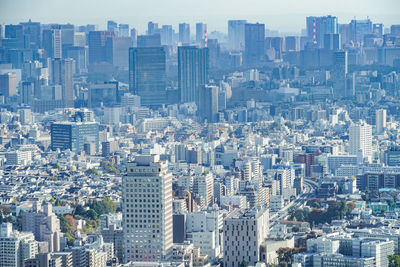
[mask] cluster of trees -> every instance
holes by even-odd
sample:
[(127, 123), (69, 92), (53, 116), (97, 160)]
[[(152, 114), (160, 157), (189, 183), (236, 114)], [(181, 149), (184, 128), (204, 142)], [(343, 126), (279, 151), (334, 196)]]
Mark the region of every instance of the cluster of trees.
[(400, 267), (400, 256), (398, 255), (390, 255), (388, 256), (389, 260), (389, 267)]
[(117, 174), (121, 172), (119, 170), (112, 162), (108, 161), (104, 161), (101, 166), (104, 170), (104, 171), (108, 173), (112, 173)]
[(10, 208), (3, 205), (0, 205), (0, 224), (3, 223), (11, 223), (13, 222), (13, 218), (11, 213), (11, 209)]
[(279, 266), (291, 266), (293, 262), (293, 255), (304, 251), (307, 249), (303, 248), (291, 248), (285, 247), (287, 248), (279, 248), (277, 252), (278, 256), (278, 262)]
[(311, 210), (306, 207), (302, 209), (298, 209), (297, 207), (291, 208), (289, 211), (289, 220), (304, 221), (308, 222), (311, 224), (329, 223), (333, 220), (342, 219), (349, 215), (354, 208), (354, 203), (350, 202), (348, 203), (345, 201), (340, 201), (338, 202), (331, 202), (326, 210), (316, 209)]
[(59, 215), (61, 230), (66, 236), (68, 245), (73, 245), (75, 240), (75, 233), (77, 229), (77, 225), (75, 219), (85, 219), (86, 223), (83, 227), (82, 232), (88, 234), (92, 233), (98, 228), (99, 224), (99, 215), (113, 213), (116, 211), (116, 206), (114, 202), (109, 198), (105, 198), (100, 201), (93, 201), (89, 202), (85, 205), (77, 205), (73, 215), (69, 214)]
[(116, 206), (114, 202), (109, 198), (104, 198), (103, 200), (99, 201), (92, 201), (86, 204), (87, 210), (84, 206), (80, 205), (77, 205), (74, 214), (82, 217), (86, 219), (97, 220), (100, 215), (105, 214), (114, 213), (116, 210)]

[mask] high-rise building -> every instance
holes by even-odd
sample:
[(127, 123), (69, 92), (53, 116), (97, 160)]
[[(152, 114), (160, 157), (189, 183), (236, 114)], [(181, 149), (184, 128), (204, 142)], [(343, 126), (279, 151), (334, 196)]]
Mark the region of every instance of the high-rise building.
[(202, 23), (200, 22), (201, 23), (196, 23), (196, 43), (203, 45), (207, 30), (207, 24)]
[(311, 16), (306, 18), (306, 22), (307, 34), (308, 39), (314, 43), (316, 43), (319, 47), (323, 47), (323, 40), (325, 34), (334, 34), (338, 33), (338, 20), (336, 16), (325, 16), (319, 17)]
[(148, 47), (146, 48), (131, 48), (129, 51), (129, 71), (130, 89), (135, 95), (139, 95), (141, 99), (141, 104), (147, 106), (161, 106), (162, 104), (166, 104), (166, 54), (163, 47)]
[(17, 84), (16, 79), (16, 74), (14, 73), (8, 72), (10, 73), (7, 73), (0, 75), (0, 94), (6, 97), (12, 96), (16, 94), (17, 93), (16, 88)]
[(119, 24), (119, 37), (129, 37), (129, 24)]
[(25, 38), (24, 34), (23, 27), (22, 25), (5, 25), (5, 37), (3, 41), (2, 42), (2, 46), (5, 47), (9, 48), (22, 49), (26, 47), (25, 42)]
[(182, 103), (189, 102), (198, 102), (199, 92), (199, 87), (207, 83), (208, 75), (208, 48), (199, 48), (191, 46), (182, 46), (178, 48), (178, 80), (180, 96), (180, 100)]
[(158, 33), (159, 28), (158, 27), (158, 23), (155, 23), (151, 21), (149, 23), (148, 21), (148, 26), (147, 35), (153, 35), (157, 33)]
[(25, 34), (25, 39), (27, 39), (28, 44), (28, 48), (38, 49), (41, 45), (40, 30), (40, 22), (33, 22), (30, 20), (27, 22), (23, 22), (19, 24), (23, 26), (24, 36)]
[(118, 29), (118, 24), (114, 21), (110, 21), (112, 20), (108, 21), (107, 22), (107, 31), (112, 32), (116, 32)]
[(324, 49), (327, 49), (336, 51), (340, 49), (341, 49), (341, 43), (340, 34), (325, 34), (324, 37), (324, 43), (323, 45)]
[(94, 122), (73, 122), (68, 121), (64, 122), (56, 122), (52, 124), (50, 129), (51, 135), (51, 148), (54, 150), (58, 149), (63, 150), (68, 149), (74, 152), (79, 152), (83, 151), (85, 144), (95, 144), (96, 150), (97, 152), (99, 149), (99, 127), (98, 123)]
[(335, 53), (334, 51), (333, 62), (333, 67), (332, 76), (334, 95), (335, 98), (350, 97), (355, 93), (350, 90), (347, 90), (346, 82), (346, 78), (348, 73), (348, 52), (346, 51), (336, 51)]
[(42, 39), (43, 47), (45, 51), (47, 57), (56, 58), (62, 58), (62, 42), (61, 29), (47, 29), (49, 30), (44, 30), (42, 34)]
[(245, 49), (245, 24), (248, 22), (245, 20), (229, 20), (228, 23), (228, 40), (230, 49), (234, 51), (244, 51)]
[(127, 164), (127, 173), (123, 176), (122, 183), (123, 193), (122, 191), (123, 204), (122, 208), (123, 212), (124, 236), (124, 262), (135, 261), (153, 261), (168, 260), (172, 255), (173, 234), (172, 229), (172, 175), (168, 170), (168, 162), (159, 160), (159, 155), (139, 155), (135, 157), (135, 161)]
[(21, 103), (28, 105), (30, 105), (33, 103), (34, 93), (34, 83), (32, 82), (27, 81), (22, 83), (21, 98)]
[(4, 223), (0, 225), (0, 266), (5, 267), (24, 267), (24, 260), (35, 257), (38, 252), (38, 245), (32, 233), (24, 232), (12, 231), (12, 223)]
[(239, 267), (244, 258), (250, 265), (255, 265), (257, 262), (262, 260), (260, 254), (260, 247), (263, 241), (267, 238), (269, 231), (269, 212), (267, 208), (255, 207), (250, 210), (240, 210), (238, 209), (229, 214), (224, 220), (223, 230), (225, 235), (223, 235), (224, 241), (223, 247), (224, 249), (224, 259), (223, 257), (224, 266)]
[(364, 35), (373, 33), (373, 27), (372, 23), (370, 19), (362, 20), (355, 20), (355, 19), (350, 22), (349, 30), (350, 40), (354, 42), (355, 43), (362, 43), (364, 39)]
[(384, 109), (380, 109), (376, 110), (376, 132), (379, 134), (383, 133), (386, 127), (386, 110)]
[(164, 45), (168, 45), (168, 46), (173, 44), (173, 39), (174, 31), (172, 27), (172, 25), (163, 25), (161, 29), (160, 36), (161, 34), (161, 44)]
[(190, 44), (190, 24), (185, 23), (181, 23), (180, 25), (179, 23), (179, 42), (180, 42), (185, 45)]
[(61, 234), (60, 225), (60, 221), (52, 210), (52, 205), (49, 203), (42, 208), (40, 203), (36, 200), (33, 205), (32, 210), (22, 213), (22, 230), (27, 232), (31, 232), (35, 235), (35, 240), (47, 243), (49, 251), (60, 251), (60, 240)]
[(137, 35), (138, 37), (137, 30), (134, 28), (132, 28), (130, 32), (130, 36), (132, 40), (132, 44), (134, 48), (135, 47), (137, 46)]
[(217, 86), (209, 85), (204, 85), (200, 87), (198, 103), (196, 103), (198, 107), (198, 111), (199, 115), (202, 120), (206, 120), (209, 122), (215, 122), (217, 121), (218, 109), (218, 88)]
[(114, 36), (114, 32), (108, 31), (90, 31), (88, 36), (89, 56), (89, 64), (94, 64), (104, 62), (112, 63), (112, 40)]
[(62, 85), (62, 100), (64, 101), (65, 107), (74, 107), (74, 94), (73, 77), (74, 73), (75, 61), (69, 57), (65, 59), (54, 59), (51, 61), (50, 76), (50, 80), (52, 85)]
[(152, 35), (141, 35), (137, 36), (137, 46), (138, 48), (149, 47), (160, 47), (161, 45), (161, 38), (160, 34), (156, 34)]
[(264, 58), (264, 49), (265, 29), (265, 25), (257, 23), (255, 24), (245, 24), (245, 63), (248, 65), (253, 65), (262, 62)]
[(371, 158), (372, 154), (372, 129), (370, 125), (363, 121), (359, 122), (361, 123), (356, 124), (352, 124), (349, 128), (349, 153), (352, 155), (357, 155), (362, 157), (360, 158)]
[(299, 51), (300, 49), (300, 40), (298, 36), (286, 36), (285, 39), (285, 50), (288, 51)]

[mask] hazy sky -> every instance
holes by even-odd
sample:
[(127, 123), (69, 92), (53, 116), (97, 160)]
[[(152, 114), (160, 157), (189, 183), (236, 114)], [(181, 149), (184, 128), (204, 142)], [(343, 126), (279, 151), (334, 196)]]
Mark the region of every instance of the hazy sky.
[[(305, 16), (312, 15), (326, 15), (330, 14), (338, 16), (339, 23), (347, 23), (355, 16), (359, 19), (370, 17), (373, 22), (381, 22), (387, 27), (393, 24), (400, 24), (400, 0), (195, 0), (65, 0), (0, 0), (0, 23), (17, 23), (21, 21), (26, 21), (30, 18), (34, 21), (39, 21), (43, 23), (51, 23), (98, 24), (100, 29), (105, 28), (106, 21), (111, 19), (121, 23), (128, 23), (132, 27), (136, 27), (140, 33), (144, 33), (148, 21), (152, 20), (161, 24), (172, 24), (176, 31), (178, 23), (185, 22), (193, 24), (200, 21), (207, 23), (209, 32), (215, 30), (227, 32), (227, 19), (246, 19), (251, 22), (257, 22), (265, 23), (268, 29), (280, 30), (282, 32), (298, 32), (305, 27)], [(191, 26), (194, 31), (194, 25)]]

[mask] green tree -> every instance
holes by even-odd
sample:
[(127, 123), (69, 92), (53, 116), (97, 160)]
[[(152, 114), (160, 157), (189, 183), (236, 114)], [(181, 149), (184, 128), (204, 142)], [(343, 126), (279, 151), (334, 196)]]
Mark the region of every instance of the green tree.
[(247, 267), (249, 264), (245, 258), (244, 257), (242, 261), (239, 265), (239, 267)]
[(89, 211), (88, 209), (87, 216), (88, 218), (92, 220), (97, 220), (98, 216), (98, 214), (94, 209), (90, 209)]
[(390, 255), (388, 256), (389, 260), (389, 267), (400, 267), (400, 256), (398, 255)]

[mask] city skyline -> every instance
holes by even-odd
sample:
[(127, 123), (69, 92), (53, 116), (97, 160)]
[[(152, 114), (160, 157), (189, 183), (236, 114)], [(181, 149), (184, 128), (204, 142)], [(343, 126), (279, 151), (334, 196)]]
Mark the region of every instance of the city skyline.
[[(207, 23), (209, 32), (216, 31), (227, 33), (227, 26), (226, 21), (232, 19), (246, 19), (250, 22), (257, 22), (266, 24), (266, 29), (278, 30), (289, 33), (299, 33), (305, 26), (304, 16), (318, 16), (331, 15), (338, 16), (339, 23), (347, 23), (352, 19), (364, 19), (368, 17), (372, 20), (381, 22), (387, 25), (400, 23), (400, 3), (395, 0), (386, 0), (378, 2), (372, 1), (347, 1), (343, 0), (335, 1), (335, 7), (326, 0), (317, 2), (310, 0), (303, 1), (299, 4), (292, 0), (287, 0), (276, 2), (253, 0), (245, 6), (240, 0), (230, 1), (223, 0), (216, 3), (210, 0), (204, 1), (194, 9), (190, 8), (192, 3), (179, 0), (157, 2), (157, 1), (147, 1), (140, 4), (140, 11), (135, 10), (135, 2), (130, 3), (124, 0), (120, 0), (111, 2), (101, 1), (99, 9), (98, 2), (88, 1), (80, 2), (76, 0), (70, 1), (53, 1), (43, 0), (35, 1), (19, 0), (21, 8), (17, 9), (14, 8), (15, 1), (9, 0), (3, 0), (0, 4), (0, 23), (16, 23), (29, 20), (49, 23), (96, 24), (102, 29), (106, 28), (107, 20), (115, 20), (121, 23), (127, 23), (139, 30), (139, 34), (145, 34), (148, 21), (155, 21), (161, 24), (172, 24), (177, 31), (178, 24), (183, 22), (190, 23), (192, 36), (195, 32), (195, 23), (200, 22)], [(95, 4), (97, 11), (89, 14), (85, 11), (92, 9)], [(266, 12), (261, 11), (264, 7)]]

